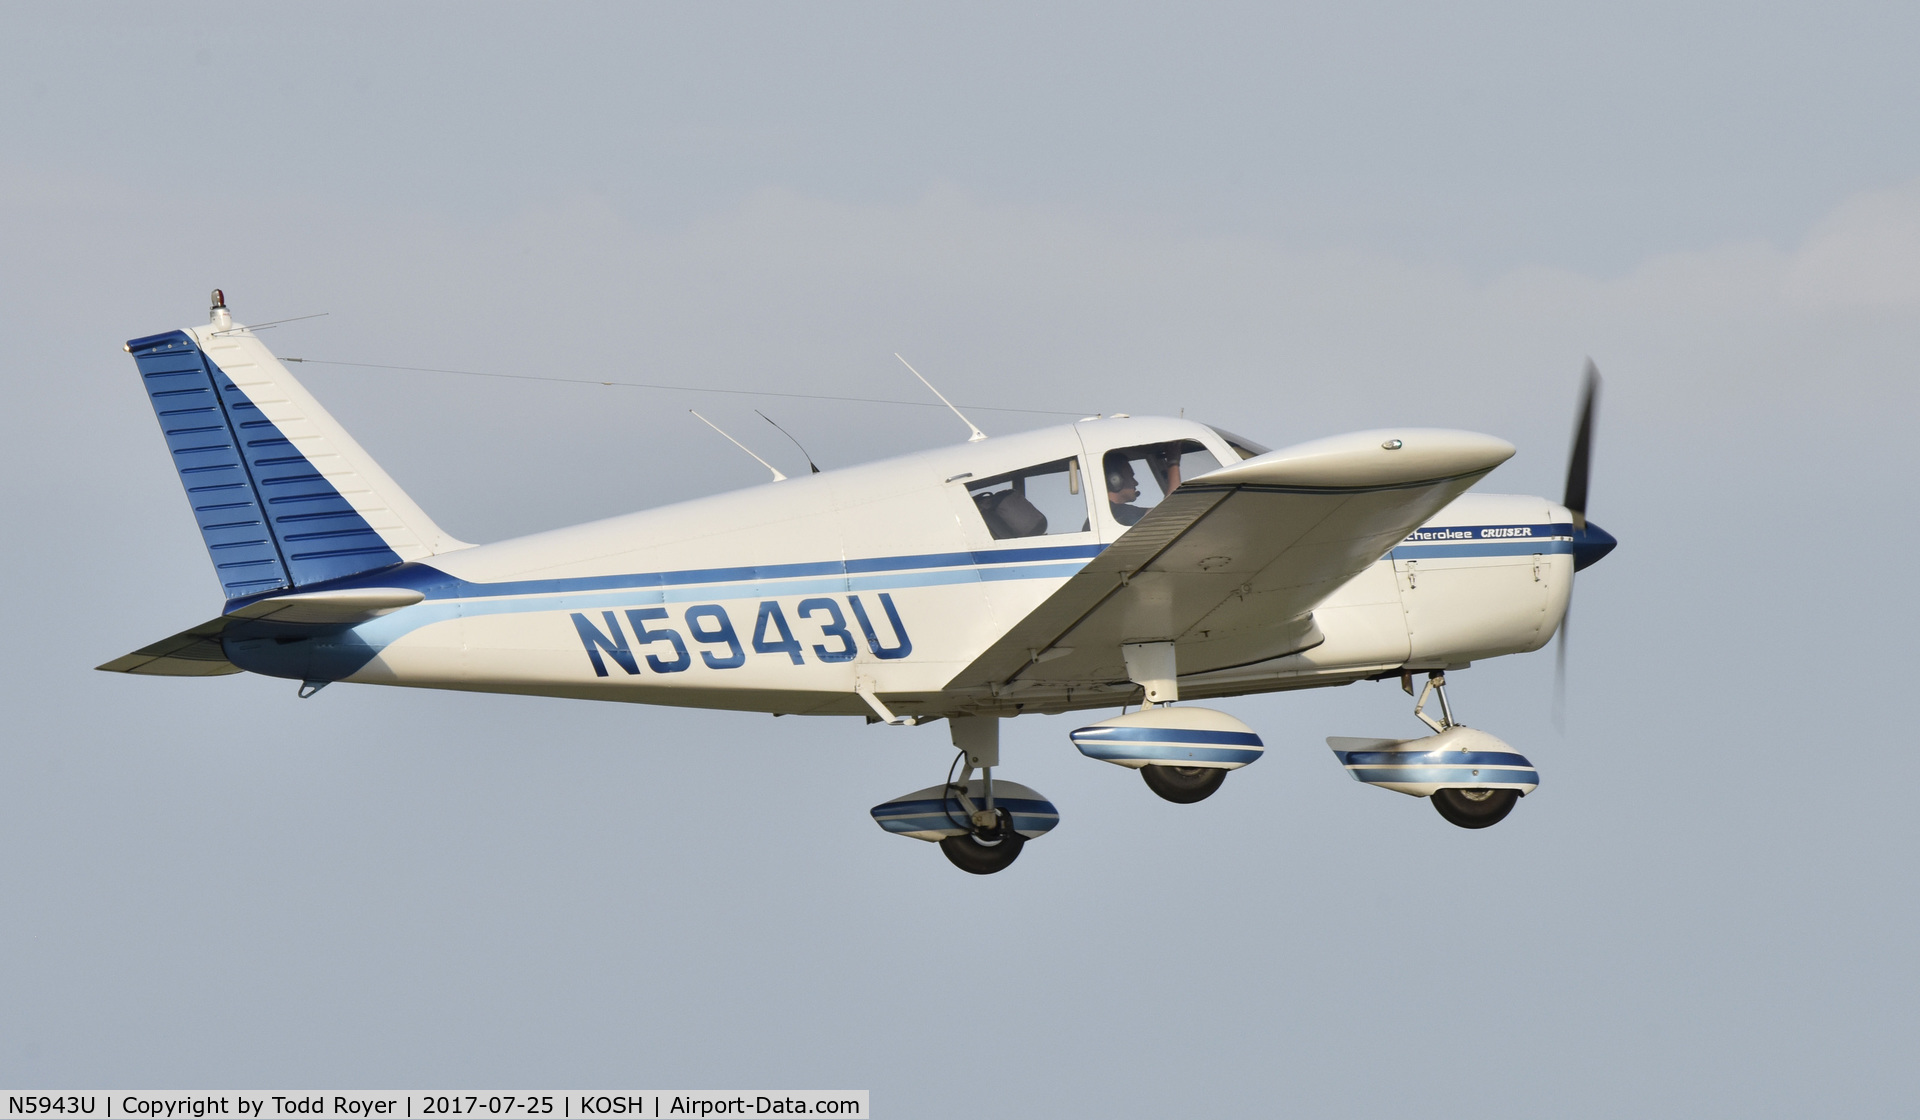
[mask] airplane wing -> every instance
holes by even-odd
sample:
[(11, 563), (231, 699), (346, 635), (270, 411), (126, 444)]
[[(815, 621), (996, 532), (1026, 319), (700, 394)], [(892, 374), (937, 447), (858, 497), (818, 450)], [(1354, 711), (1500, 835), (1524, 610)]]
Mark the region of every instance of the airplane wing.
[(1272, 452), (1203, 475), (1181, 485), (950, 682), (948, 689), (1000, 691), (1018, 683), (1062, 685), (1127, 681), (1121, 645), (1138, 642), (1176, 641), (1181, 675), (1250, 664), (1310, 648), (1321, 641), (1311, 609), (1515, 452), (1510, 443), (1488, 436), (1442, 429), (1359, 432)]
[(228, 661), (220, 638), (232, 623), (245, 619), (312, 625), (351, 625), (423, 601), (423, 592), (402, 588), (366, 588), (288, 594), (256, 601), (229, 613), (99, 666), (98, 670), (146, 675), (197, 676), (224, 675), (243, 671)]

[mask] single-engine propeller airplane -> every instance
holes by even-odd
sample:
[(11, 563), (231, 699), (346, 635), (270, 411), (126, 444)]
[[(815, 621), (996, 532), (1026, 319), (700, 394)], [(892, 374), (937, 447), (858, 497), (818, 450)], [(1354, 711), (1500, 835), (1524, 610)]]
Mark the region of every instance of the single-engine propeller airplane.
[(996, 873), (1058, 822), (1057, 809), (1036, 791), (997, 777), (1000, 720), (1026, 713), (1121, 708), (1069, 736), (1085, 756), (1139, 770), (1151, 791), (1174, 803), (1204, 800), (1265, 748), (1246, 723), (1189, 701), (1289, 689), (1426, 678), (1413, 712), (1434, 734), (1412, 739), (1327, 739), (1353, 780), (1431, 800), (1444, 819), (1466, 829), (1496, 824), (1540, 781), (1532, 762), (1502, 741), (1454, 719), (1444, 676), (1479, 660), (1541, 649), (1564, 623), (1576, 573), (1608, 554), (1615, 539), (1585, 518), (1597, 378), (1589, 363), (1564, 500), (1467, 492), (1516, 449), (1491, 435), (1399, 427), (1334, 436), (1275, 451), (1197, 421), (1117, 415), (941, 448), (479, 546), (449, 537), (406, 495), (214, 293), (209, 324), (130, 340), (134, 357), (228, 602), (218, 617), (99, 667), (125, 673), (207, 677), (246, 671), (298, 681), (301, 697), (337, 681), (809, 715), (860, 716), (898, 726), (946, 719), (958, 754), (944, 781), (870, 810), (885, 831), (934, 842), (965, 872)]

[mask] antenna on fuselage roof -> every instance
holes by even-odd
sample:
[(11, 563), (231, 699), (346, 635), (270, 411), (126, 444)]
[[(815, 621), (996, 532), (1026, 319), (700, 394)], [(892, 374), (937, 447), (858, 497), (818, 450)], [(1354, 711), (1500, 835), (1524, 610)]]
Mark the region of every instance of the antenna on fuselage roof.
[(799, 441), (776, 422), (759, 410), (755, 409), (756, 414), (773, 426), (795, 444), (796, 448), (801, 450), (809, 465), (811, 473), (816, 474), (821, 473), (820, 468), (815, 464), (810, 455)]
[(963, 414), (921, 374), (896, 352), (895, 356), (945, 405), (970, 428), (971, 433), (969, 443), (989, 438)]
[(698, 412), (694, 410), (688, 410), (693, 415), (770, 471), (775, 482), (787, 480), (788, 477)]

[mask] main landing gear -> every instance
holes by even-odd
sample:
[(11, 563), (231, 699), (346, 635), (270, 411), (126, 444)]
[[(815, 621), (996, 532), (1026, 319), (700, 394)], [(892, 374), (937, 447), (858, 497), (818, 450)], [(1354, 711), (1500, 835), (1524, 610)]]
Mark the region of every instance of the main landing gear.
[(872, 809), (873, 818), (887, 831), (937, 843), (950, 862), (969, 874), (988, 875), (1004, 870), (1018, 858), (1026, 842), (1051, 830), (1059, 819), (1055, 807), (1030, 787), (994, 778), (993, 769), (998, 763), (998, 718), (960, 715), (949, 719), (955, 746), (960, 752), (946, 783), (904, 795)]
[(1149, 789), (1170, 803), (1189, 804), (1204, 800), (1221, 788), (1228, 772), (1257, 760), (1265, 749), (1257, 734), (1236, 718), (1211, 709), (1173, 706), (1179, 695), (1174, 645), (1170, 642), (1128, 643), (1121, 647), (1130, 678), (1142, 688), (1142, 709), (1072, 731), (1070, 738), (1083, 755), (1138, 770)]
[(1159, 764), (1148, 764), (1140, 768), (1141, 777), (1154, 793), (1167, 801), (1179, 804), (1191, 804), (1205, 799), (1222, 787), (1228, 770), (1220, 768), (1188, 767)]
[(1023, 850), (1025, 839), (1013, 826), (1011, 814), (1003, 807), (993, 806), (992, 782), (989, 777), (984, 783), (984, 794), (977, 808), (966, 808), (975, 804), (964, 785), (949, 785), (947, 791), (956, 808), (963, 809), (970, 828), (968, 832), (943, 838), (938, 844), (949, 861), (962, 870), (975, 875), (993, 874), (1011, 865)]
[[(942, 811), (949, 824), (964, 829), (939, 841), (940, 849), (952, 864), (973, 875), (994, 874), (1013, 864), (1023, 850), (1025, 839), (1015, 828), (1009, 808), (996, 802), (993, 768), (998, 762), (998, 718), (964, 717), (950, 721), (954, 742), (960, 753), (953, 766), (961, 769), (956, 783), (951, 774), (941, 793)], [(971, 780), (976, 768), (982, 776), (978, 782)]]

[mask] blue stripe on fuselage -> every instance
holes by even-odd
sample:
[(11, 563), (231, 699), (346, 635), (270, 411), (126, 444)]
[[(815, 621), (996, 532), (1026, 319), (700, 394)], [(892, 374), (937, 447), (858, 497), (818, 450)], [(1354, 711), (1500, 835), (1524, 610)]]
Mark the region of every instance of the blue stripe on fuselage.
[[(903, 579), (907, 573), (931, 569), (958, 568), (954, 579), (933, 579), (929, 583), (1041, 577), (1064, 561), (1076, 561), (1075, 570), (1106, 547), (1093, 544), (930, 554), (551, 579), (472, 582), (457, 578), (427, 564), (415, 563), (382, 572), (378, 578), (355, 578), (328, 584), (326, 588), (375, 587), (404, 587), (422, 591), (429, 600), (566, 594), (586, 591), (625, 590), (723, 584), (762, 584), (813, 578), (806, 588), (862, 589), (862, 583), (851, 577), (887, 575)], [(227, 606), (228, 612), (270, 595), (231, 600)], [(877, 589), (925, 584), (906, 582), (874, 584)], [(1007, 570), (1014, 565), (1025, 566), (1019, 575)], [(324, 589), (318, 585), (304, 590)]]
[(1543, 524), (1512, 524), (1469, 526), (1430, 526), (1418, 529), (1389, 553), (1396, 560), (1466, 557), (1482, 557), (1572, 553), (1572, 523)]
[(1550, 554), (1569, 554), (1574, 550), (1571, 540), (1536, 540), (1500, 541), (1431, 545), (1401, 545), (1394, 548), (1390, 555), (1395, 560), (1418, 560), (1434, 558), (1512, 556)]
[(491, 614), (590, 609), (787, 597), (826, 592), (863, 592), (996, 580), (1069, 578), (1085, 565), (1073, 562), (998, 569), (963, 569), (932, 572), (900, 572), (864, 577), (837, 577), (665, 588), (634, 585), (596, 590), (479, 599), (438, 596), (402, 612), (413, 620), (477, 616)]
[[(1070, 566), (1075, 570), (1104, 550), (1103, 544), (1088, 544), (984, 550), (535, 580), (476, 582), (460, 579), (422, 562), (307, 588), (406, 587), (422, 591), (431, 600), (568, 595), (596, 591), (660, 590), (662, 596), (653, 602), (688, 601), (668, 588), (740, 584), (740, 594), (786, 594), (815, 589), (859, 590), (932, 585), (956, 582), (1053, 577)], [(1419, 530), (1391, 551), (1396, 558), (1512, 555), (1571, 552), (1571, 524), (1442, 527)], [(269, 596), (257, 596), (229, 601), (228, 611)]]
[[(461, 616), (659, 605), (839, 592), (851, 593), (991, 581), (1070, 578), (1106, 547), (1101, 544), (1014, 548), (538, 580), (468, 581), (418, 562), (301, 588), (305, 591), (375, 587), (411, 588), (425, 594), (426, 602), (349, 627), (371, 653), (420, 627)], [(1571, 525), (1481, 526), (1420, 530), (1392, 552), (1395, 557), (1484, 556), (1570, 552), (1569, 537)], [(227, 612), (273, 596), (262, 595), (229, 601)], [(316, 627), (296, 627), (297, 632), (312, 633)]]

